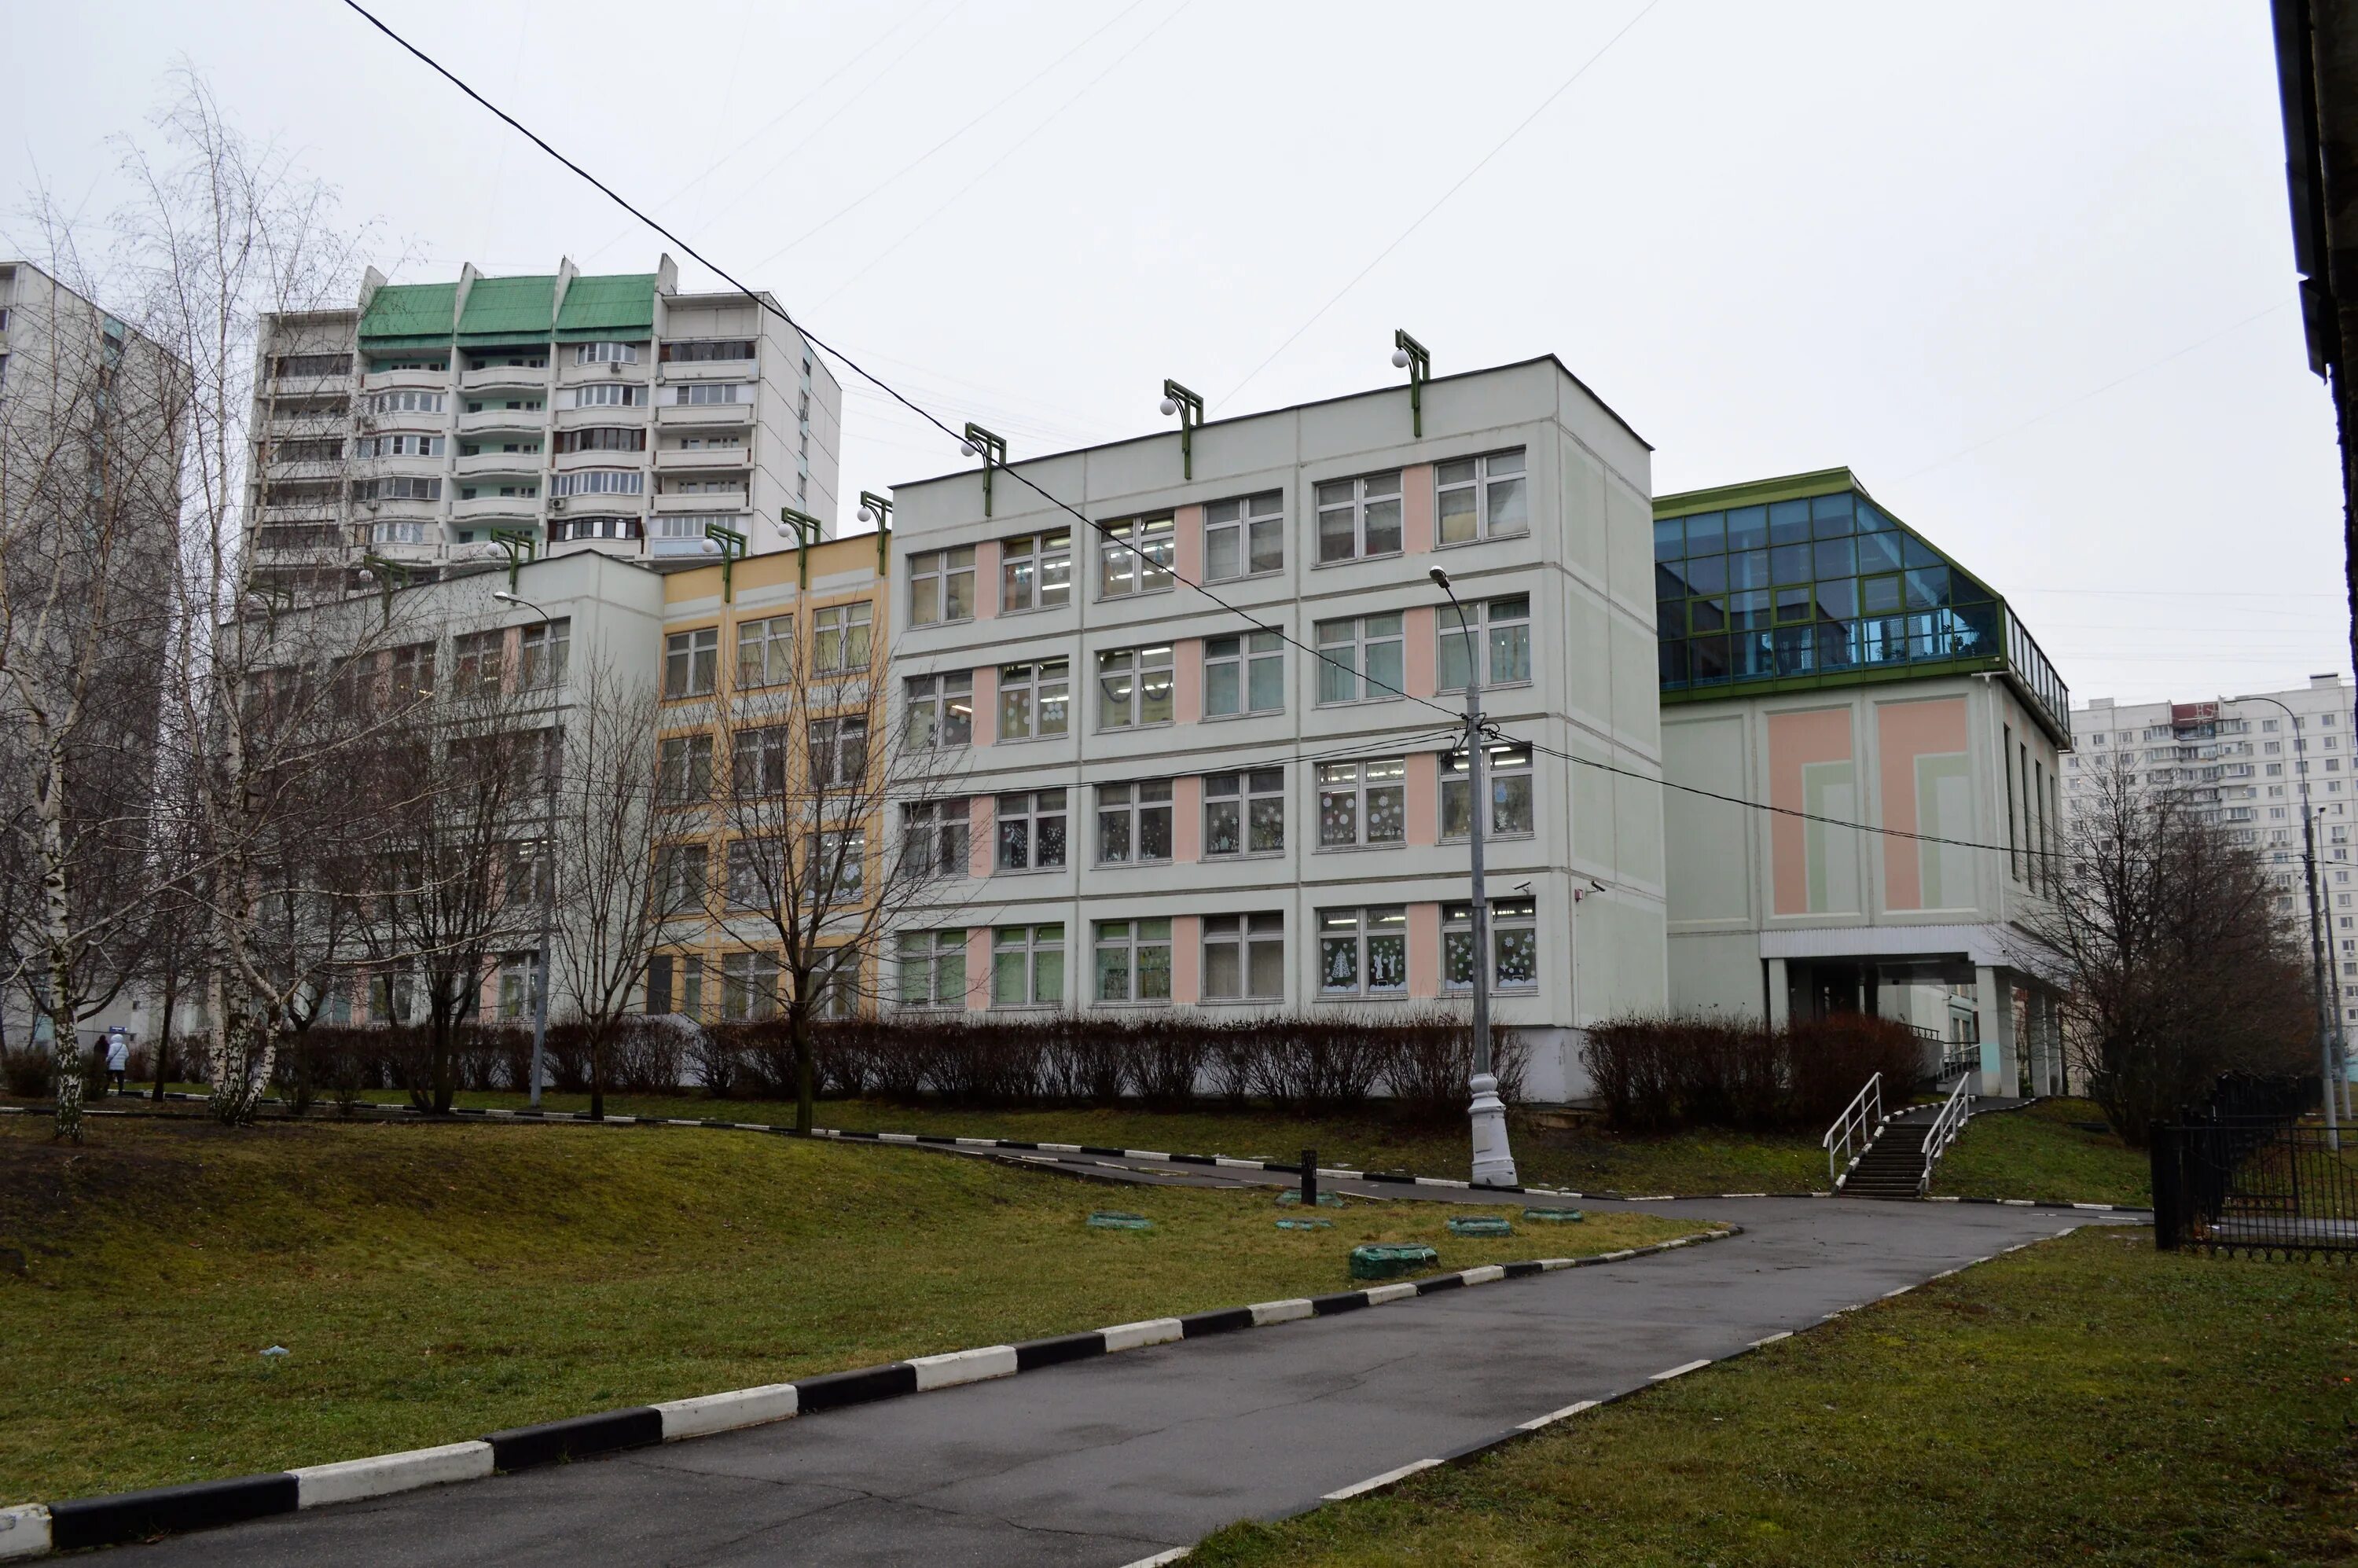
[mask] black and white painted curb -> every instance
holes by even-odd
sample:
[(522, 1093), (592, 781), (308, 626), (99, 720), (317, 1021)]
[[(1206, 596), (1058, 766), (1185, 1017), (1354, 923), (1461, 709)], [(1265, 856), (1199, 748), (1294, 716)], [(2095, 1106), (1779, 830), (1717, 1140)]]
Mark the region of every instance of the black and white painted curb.
[[(892, 1146), (1050, 1154), (1065, 1158), (1219, 1169), (1299, 1177), (1302, 1165), (1269, 1160), (1005, 1139), (816, 1128), (807, 1135), (815, 1140)], [(1764, 1198), (1827, 1198), (1837, 1195), (1826, 1190), (1639, 1194), (1610, 1190), (1574, 1190), (1517, 1184), (1477, 1187), (1467, 1180), (1320, 1166), (1319, 1179), (1589, 1201), (1633, 1202), (1711, 1201)], [(603, 1125), (682, 1128), (801, 1136), (792, 1126), (712, 1119), (608, 1115)], [(588, 1124), (599, 1121), (585, 1112), (453, 1107), (450, 1118), (470, 1120)], [(1948, 1195), (1925, 1197), (1915, 1201), (2003, 1205), (2007, 1206), (2144, 1214), (2150, 1211), (2138, 1206)], [(407, 1103), (357, 1102), (353, 1109), (407, 1118), (427, 1115)], [(168, 1099), (202, 1102), (204, 1096), (168, 1090)], [(37, 1107), (0, 1105), (0, 1113), (31, 1114)], [(140, 1114), (88, 1106), (88, 1114)]]
[[(1719, 1357), (1699, 1358), (1650, 1374), (1643, 1384), (1555, 1409), (1500, 1432), (1434, 1456), (1420, 1459), (1334, 1490), (1272, 1517), (1277, 1519), (1297, 1517), (1325, 1506), (1385, 1491), (1424, 1472), (1469, 1461), (1572, 1418), (1634, 1396), (1660, 1384), (1732, 1360), (1794, 1336), (1795, 1330), (1783, 1330), (1761, 1337)], [(1836, 1309), (1798, 1331), (1804, 1332), (1919, 1289), (1913, 1284), (1900, 1286), (1873, 1300)], [(2037, 1240), (2018, 1243), (1932, 1275), (1921, 1283), (1930, 1284), (2038, 1244)], [(1194, 1547), (1181, 1546), (1133, 1562), (1125, 1568), (1163, 1568), (1184, 1563)], [(2068, 1227), (2047, 1240), (2074, 1234)]]
[(717, 1433), (1178, 1341), (1368, 1309), (1430, 1294), (1564, 1270), (1618, 1262), (1734, 1237), (1743, 1228), (1731, 1226), (1594, 1256), (1513, 1261), (1329, 1294), (1199, 1312), (1013, 1344), (973, 1348), (770, 1385), (588, 1415), (491, 1433), (479, 1440), (262, 1475), (59, 1502), (0, 1507), (0, 1563), (182, 1532)]

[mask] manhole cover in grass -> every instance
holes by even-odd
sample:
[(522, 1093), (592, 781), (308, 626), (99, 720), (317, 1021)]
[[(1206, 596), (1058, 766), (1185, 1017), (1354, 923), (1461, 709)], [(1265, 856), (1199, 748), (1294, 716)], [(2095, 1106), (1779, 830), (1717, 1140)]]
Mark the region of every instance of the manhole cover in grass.
[(1447, 1222), (1447, 1228), (1453, 1235), (1471, 1237), (1493, 1237), (1512, 1235), (1511, 1226), (1506, 1219), (1490, 1217), (1452, 1217)]
[(1320, 1218), (1279, 1218), (1275, 1223), (1280, 1230), (1314, 1230), (1323, 1228), (1332, 1228), (1333, 1221)]
[(1429, 1246), (1407, 1244), (1364, 1244), (1354, 1248), (1350, 1256), (1350, 1274), (1353, 1279), (1383, 1279), (1394, 1277), (1437, 1261), (1437, 1251)]
[(1089, 1216), (1087, 1223), (1090, 1227), (1126, 1230), (1143, 1230), (1152, 1228), (1153, 1223), (1145, 1217), (1134, 1214), (1107, 1211), (1096, 1211)]
[(1522, 1211), (1522, 1217), (1529, 1221), (1557, 1223), (1572, 1223), (1582, 1222), (1585, 1218), (1584, 1213), (1578, 1210), (1537, 1208), (1527, 1208)]
[[(1316, 1205), (1323, 1207), (1345, 1207), (1344, 1200), (1339, 1195), (1321, 1192), (1317, 1196)], [(1280, 1193), (1276, 1202), (1282, 1206), (1299, 1205), (1302, 1201), (1298, 1189), (1287, 1189)]]

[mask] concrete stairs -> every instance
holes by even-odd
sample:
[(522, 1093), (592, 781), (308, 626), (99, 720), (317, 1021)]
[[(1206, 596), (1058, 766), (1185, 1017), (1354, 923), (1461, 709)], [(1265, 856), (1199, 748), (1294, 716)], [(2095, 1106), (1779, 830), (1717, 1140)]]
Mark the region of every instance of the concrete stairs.
[(1924, 1107), (1898, 1113), (1881, 1124), (1873, 1141), (1844, 1177), (1839, 1190), (1842, 1196), (1911, 1200), (1920, 1196), (1924, 1170), (1921, 1144), (1938, 1115), (1938, 1107)]

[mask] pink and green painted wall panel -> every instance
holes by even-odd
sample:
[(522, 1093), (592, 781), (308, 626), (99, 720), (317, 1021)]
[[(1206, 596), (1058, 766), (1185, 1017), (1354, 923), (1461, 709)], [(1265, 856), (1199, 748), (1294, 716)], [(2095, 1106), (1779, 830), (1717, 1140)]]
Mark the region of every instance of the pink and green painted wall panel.
[(1780, 813), (1770, 820), (1773, 908), (1775, 914), (1857, 914), (1859, 832), (1835, 824), (1860, 818), (1860, 787), (1850, 705), (1836, 708), (1770, 714), (1767, 719), (1770, 803)]
[[(1974, 822), (1966, 700), (1962, 696), (1932, 699), (1880, 703), (1876, 707), (1882, 826), (1895, 832), (1884, 840), (1884, 895), (1887, 907), (1898, 911), (1967, 908), (1975, 903), (1971, 851), (1938, 838), (1973, 839)], [(1898, 834), (1922, 835), (1913, 841)]]

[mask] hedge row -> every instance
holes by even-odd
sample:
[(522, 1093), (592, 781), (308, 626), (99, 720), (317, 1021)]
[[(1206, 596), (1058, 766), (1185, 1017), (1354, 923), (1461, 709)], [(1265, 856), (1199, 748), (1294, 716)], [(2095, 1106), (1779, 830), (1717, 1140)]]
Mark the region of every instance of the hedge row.
[(1694, 1015), (1616, 1020), (1591, 1027), (1581, 1055), (1609, 1124), (1621, 1130), (1660, 1132), (1697, 1125), (1750, 1130), (1821, 1130), (1840, 1114), (1872, 1075), (1882, 1073), (1886, 1107), (1899, 1103), (1930, 1076), (1926, 1042), (1904, 1024), (1872, 1015), (1843, 1013), (1771, 1030), (1755, 1022)]

